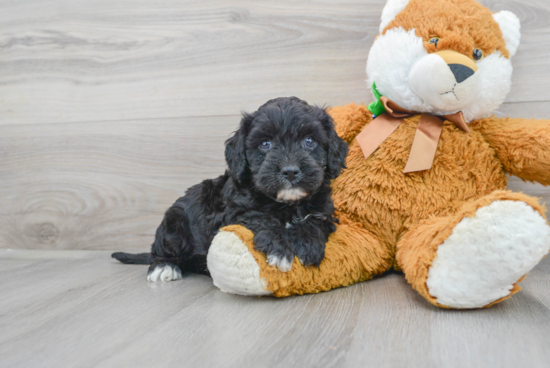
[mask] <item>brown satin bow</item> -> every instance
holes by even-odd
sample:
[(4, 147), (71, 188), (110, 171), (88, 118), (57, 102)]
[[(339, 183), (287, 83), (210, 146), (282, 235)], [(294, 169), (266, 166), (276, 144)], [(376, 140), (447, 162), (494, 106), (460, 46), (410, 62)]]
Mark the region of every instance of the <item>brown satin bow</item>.
[[(451, 121), (459, 128), (467, 133), (471, 132), (470, 131), (464, 119), (462, 112), (457, 113), (440, 117), (422, 112), (415, 135), (408, 161), (404, 169), (404, 173), (407, 173), (431, 169), (438, 143), (444, 124), (444, 119)], [(404, 109), (391, 100), (383, 96), (380, 99), (386, 109), (386, 113), (381, 114), (377, 117), (357, 136), (357, 140), (366, 159), (397, 129), (402, 122), (404, 118), (417, 114), (417, 113)]]

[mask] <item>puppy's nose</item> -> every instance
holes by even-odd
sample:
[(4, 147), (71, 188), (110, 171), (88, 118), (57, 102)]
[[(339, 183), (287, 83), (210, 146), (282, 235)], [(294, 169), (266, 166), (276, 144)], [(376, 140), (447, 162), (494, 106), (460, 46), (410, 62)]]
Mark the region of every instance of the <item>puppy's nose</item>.
[(286, 179), (291, 182), (293, 181), (300, 172), (300, 170), (298, 167), (294, 166), (290, 166), (282, 168), (281, 172), (285, 178)]

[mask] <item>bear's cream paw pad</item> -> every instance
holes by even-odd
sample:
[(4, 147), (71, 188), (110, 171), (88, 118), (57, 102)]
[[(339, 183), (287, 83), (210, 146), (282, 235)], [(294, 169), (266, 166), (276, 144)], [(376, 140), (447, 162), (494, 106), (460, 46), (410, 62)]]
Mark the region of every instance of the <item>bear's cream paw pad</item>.
[(438, 247), (436, 256), (432, 263), (426, 282), (430, 293), (440, 304), (455, 308), (480, 308), (509, 295), (515, 283), (531, 270), (550, 250), (550, 228), (543, 217), (530, 206), (524, 202), (504, 200), (494, 202), (477, 210), (475, 216), (471, 218), (466, 217), (454, 228), (452, 234)]
[(214, 285), (224, 292), (242, 295), (271, 295), (270, 291), (266, 290), (266, 282), (260, 278), (260, 268), (244, 243), (237, 235), (231, 232), (220, 230), (213, 240), (207, 256), (207, 266), (213, 280)]
[(183, 277), (181, 271), (178, 266), (166, 265), (158, 266), (153, 270), (148, 273), (147, 277), (147, 281), (152, 282), (167, 282), (182, 279)]

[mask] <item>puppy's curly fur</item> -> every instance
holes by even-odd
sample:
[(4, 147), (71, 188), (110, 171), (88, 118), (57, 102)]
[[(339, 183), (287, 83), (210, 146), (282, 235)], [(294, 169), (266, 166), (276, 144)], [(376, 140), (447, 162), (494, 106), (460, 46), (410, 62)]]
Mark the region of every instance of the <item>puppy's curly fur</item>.
[(283, 271), (290, 270), (295, 254), (302, 264), (318, 266), (324, 257), (325, 244), (329, 236), (335, 229), (333, 214), (334, 208), (331, 197), (330, 181), (338, 176), (344, 165), (349, 146), (336, 135), (331, 117), (321, 108), (309, 105), (296, 97), (271, 99), (252, 114), (244, 113), (239, 129), (226, 142), (225, 155), (228, 167), (225, 174), (192, 187), (168, 209), (161, 224), (157, 230), (151, 252), (137, 255), (118, 252), (111, 255), (123, 263), (151, 264), (147, 278), (151, 281), (167, 281), (181, 277), (181, 271), (207, 274), (206, 257), (211, 241), (221, 227), (231, 224), (242, 224), (253, 232), (255, 247), (267, 255), (268, 262)]

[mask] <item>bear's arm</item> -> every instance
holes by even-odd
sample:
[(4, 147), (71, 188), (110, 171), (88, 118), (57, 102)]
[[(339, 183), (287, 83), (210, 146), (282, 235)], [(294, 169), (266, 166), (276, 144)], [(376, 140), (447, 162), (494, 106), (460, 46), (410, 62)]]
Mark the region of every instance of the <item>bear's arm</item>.
[(550, 120), (537, 120), (502, 118), (491, 117), (480, 121), (480, 129), (487, 141), (495, 150), (507, 173), (517, 176), (524, 180), (535, 181), (545, 185), (550, 185)]
[(344, 106), (339, 106), (331, 108), (327, 111), (334, 121), (336, 131), (339, 137), (341, 138), (349, 144), (360, 133), (364, 126), (372, 121), (372, 113), (363, 105), (358, 105), (351, 103)]

